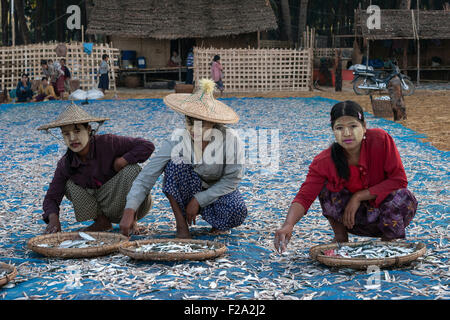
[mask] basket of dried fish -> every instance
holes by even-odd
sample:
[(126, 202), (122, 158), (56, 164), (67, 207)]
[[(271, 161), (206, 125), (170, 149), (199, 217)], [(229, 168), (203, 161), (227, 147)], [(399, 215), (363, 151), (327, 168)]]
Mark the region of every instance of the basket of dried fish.
[(5, 285), (17, 276), (17, 272), (16, 268), (12, 265), (7, 264), (5, 263), (1, 263), (0, 261), (0, 287), (4, 286)]
[(102, 232), (70, 232), (66, 233), (58, 233), (38, 236), (29, 240), (27, 245), (30, 250), (49, 257), (62, 258), (86, 258), (107, 255), (118, 251), (121, 244), (128, 242), (128, 238), (122, 234)]
[(365, 241), (361, 242), (334, 243), (315, 246), (310, 249), (310, 257), (328, 266), (337, 267), (344, 267), (356, 269), (365, 269), (369, 266), (375, 265), (381, 268), (392, 267), (399, 267), (410, 263), (426, 253), (426, 246), (422, 243), (391, 242), (375, 241)]
[(137, 260), (175, 261), (184, 260), (201, 260), (212, 259), (224, 254), (227, 249), (225, 245), (217, 242), (203, 240), (181, 239), (152, 239), (150, 240), (141, 240), (129, 242), (122, 245), (119, 250), (123, 254)]
[(393, 118), (393, 113), (391, 104), (391, 100), (389, 96), (381, 96), (373, 98), (371, 94), (370, 96), (373, 113), (375, 117), (389, 118)]

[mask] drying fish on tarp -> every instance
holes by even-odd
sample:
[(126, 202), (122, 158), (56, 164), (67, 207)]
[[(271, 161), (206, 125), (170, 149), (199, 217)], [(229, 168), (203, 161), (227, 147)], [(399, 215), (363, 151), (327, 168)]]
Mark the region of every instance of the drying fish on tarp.
[[(273, 234), (306, 173), (311, 159), (331, 142), (329, 128), (323, 125), (328, 119), (330, 108), (336, 101), (318, 98), (226, 98), (241, 116), (241, 128), (267, 129), (267, 140), (280, 143), (269, 144), (266, 157), (245, 165), (244, 177), (239, 187), (247, 206), (249, 214), (246, 222), (227, 235), (209, 236), (209, 226), (199, 224), (193, 232), (206, 231), (194, 238), (220, 241), (228, 247), (228, 254), (221, 258), (199, 261), (186, 261), (167, 263), (138, 263), (122, 253), (86, 259), (43, 259), (22, 248), (24, 240), (42, 233), (42, 224), (29, 222), (38, 220), (46, 185), (51, 181), (56, 151), (63, 154), (67, 148), (55, 143), (50, 135), (41, 136), (30, 134), (43, 118), (52, 118), (61, 110), (61, 103), (55, 102), (1, 105), (0, 115), (0, 143), (3, 149), (0, 176), (5, 177), (0, 193), (0, 235), (3, 240), (0, 244), (1, 259), (6, 262), (12, 259), (26, 264), (16, 266), (18, 273), (15, 289), (0, 289), (0, 300), (26, 299), (23, 292), (31, 299), (45, 293), (50, 300), (118, 299), (131, 300), (181, 300), (185, 296), (194, 299), (222, 300), (255, 299), (254, 291), (260, 299), (299, 299), (311, 297), (312, 293), (317, 292), (313, 299), (340, 300), (370, 299), (391, 300), (407, 297), (411, 299), (449, 299), (448, 291), (432, 289), (440, 284), (448, 287), (450, 244), (448, 233), (449, 191), (448, 166), (450, 155), (435, 148), (411, 130), (392, 122), (367, 114), (367, 127), (384, 127), (396, 141), (409, 179), (408, 187), (417, 195), (420, 203), (419, 209), (406, 235), (408, 241), (421, 242), (427, 245), (427, 253), (405, 268), (389, 269), (390, 283), (381, 273), (380, 290), (369, 290), (365, 288), (373, 278), (366, 268), (358, 271), (348, 267), (332, 268), (310, 261), (308, 247), (330, 242), (332, 238), (328, 220), (323, 217), (320, 205), (316, 200), (300, 229), (293, 230), (301, 236), (291, 240), (286, 255), (279, 255), (273, 251)], [(157, 146), (172, 130), (173, 124), (180, 123), (173, 113), (168, 113), (161, 99), (134, 100), (96, 101), (95, 110), (100, 115), (113, 114), (123, 120), (114, 122), (112, 131), (137, 137), (147, 136), (150, 131)], [(163, 179), (159, 179), (152, 195), (155, 203), (143, 222), (148, 228), (140, 240), (173, 237), (173, 217), (167, 197), (161, 192)], [(87, 225), (76, 222), (71, 202), (64, 200), (61, 204), (63, 230), (74, 230)], [(277, 165), (273, 174), (265, 174), (260, 168), (263, 160), (269, 165)], [(257, 129), (255, 138), (256, 154), (263, 130)], [(292, 128), (292, 119), (302, 119), (302, 125)], [(246, 151), (253, 151), (253, 145), (246, 138)], [(272, 158), (271, 146), (275, 146), (279, 158)], [(350, 241), (366, 241), (367, 238), (352, 236)], [(88, 251), (92, 248), (71, 250), (59, 249), (54, 251)], [(211, 282), (217, 283), (217, 288), (210, 289)], [(77, 287), (77, 279), (81, 279), (82, 287)], [(272, 133), (279, 133), (275, 141)], [(69, 239), (82, 239), (77, 235)], [(86, 232), (98, 239), (94, 233)]]
[(208, 250), (213, 250), (215, 249), (214, 245), (203, 244), (195, 243), (184, 243), (168, 242), (163, 243), (155, 243), (143, 245), (135, 248), (134, 250), (137, 252), (141, 252), (146, 253), (150, 252), (173, 253), (191, 253), (202, 252)]

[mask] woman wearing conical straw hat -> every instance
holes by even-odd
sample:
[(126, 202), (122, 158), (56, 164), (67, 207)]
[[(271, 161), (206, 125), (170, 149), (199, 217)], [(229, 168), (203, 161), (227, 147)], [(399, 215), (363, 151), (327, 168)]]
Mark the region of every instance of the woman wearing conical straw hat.
[(239, 118), (231, 108), (213, 97), (215, 82), (203, 78), (200, 82), (200, 89), (192, 94), (171, 94), (165, 97), (164, 101), (169, 107), (185, 116), (186, 128), (174, 131), (171, 138), (166, 140), (161, 147), (153, 156), (136, 179), (127, 197), (126, 207), (120, 227), (123, 235), (129, 235), (136, 210), (151, 190), (159, 176), (164, 172), (163, 191), (168, 198), (176, 220), (176, 234), (178, 238), (191, 238), (189, 226), (196, 223), (196, 219), (199, 215), (212, 226), (211, 233), (222, 233), (242, 224), (247, 216), (247, 208), (239, 191), (238, 186), (243, 176), (243, 147), (235, 131), (225, 125), (238, 122)]
[[(65, 195), (73, 204), (76, 221), (82, 221), (95, 220), (92, 225), (83, 230), (88, 231), (107, 231), (112, 229), (112, 223), (119, 223), (125, 206), (126, 196), (134, 180), (141, 170), (138, 164), (147, 160), (155, 149), (152, 142), (139, 138), (126, 137), (110, 134), (96, 135), (89, 123), (96, 122), (100, 125), (109, 118), (95, 117), (90, 115), (80, 107), (72, 103), (60, 115), (55, 121), (41, 126), (37, 129), (47, 131), (52, 128), (60, 128), (64, 142), (68, 149), (64, 156), (59, 160), (51, 183), (46, 194), (43, 205), (43, 219), (48, 225), (44, 233), (53, 233), (62, 231), (59, 216), (59, 206)], [(151, 206), (151, 198), (149, 195), (139, 208), (136, 217), (140, 219), (147, 214)], [(133, 225), (137, 224), (133, 220)]]

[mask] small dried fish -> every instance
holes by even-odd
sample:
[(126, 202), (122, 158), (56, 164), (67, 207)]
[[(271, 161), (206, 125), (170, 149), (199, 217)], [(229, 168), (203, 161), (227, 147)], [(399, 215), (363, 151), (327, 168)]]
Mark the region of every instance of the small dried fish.
[(364, 258), (369, 259), (386, 258), (402, 256), (407, 255), (413, 253), (416, 249), (400, 246), (396, 246), (395, 244), (389, 245), (380, 245), (373, 243), (366, 243), (359, 246), (342, 246), (337, 250), (327, 250), (324, 254), (333, 256), (331, 255), (339, 256), (347, 258)]
[(38, 247), (49, 248), (85, 248), (99, 246), (104, 245), (104, 242), (99, 241), (91, 236), (83, 232), (79, 232), (79, 236), (83, 239), (81, 240), (68, 240), (62, 241), (59, 245), (43, 244), (39, 244)]
[(90, 241), (94, 241), (97, 240), (93, 237), (83, 232), (79, 232), (79, 236), (86, 240)]
[(213, 250), (215, 245), (205, 245), (194, 243), (184, 243), (168, 242), (166, 243), (156, 243), (144, 245), (138, 247), (134, 249), (137, 252), (147, 253), (150, 252), (178, 253), (193, 253), (202, 252), (208, 250)]
[[(255, 299), (255, 291), (258, 299), (387, 299), (449, 299), (448, 280), (450, 249), (448, 219), (450, 207), (449, 155), (431, 146), (413, 131), (388, 120), (367, 115), (368, 127), (385, 129), (396, 142), (408, 179), (408, 187), (420, 203), (417, 213), (407, 229), (407, 239), (427, 244), (427, 254), (412, 264), (380, 276), (380, 290), (368, 290), (365, 286), (370, 284), (371, 275), (348, 268), (329, 268), (310, 261), (307, 248), (331, 240), (332, 232), (328, 220), (323, 217), (319, 201), (313, 203), (308, 213), (296, 227), (299, 234), (292, 238), (285, 256), (273, 252), (273, 232), (279, 228), (301, 182), (305, 179), (310, 161), (332, 143), (332, 134), (328, 125), (330, 108), (336, 101), (319, 98), (227, 98), (227, 102), (243, 116), (238, 127), (245, 130), (259, 128), (279, 129), (279, 144), (268, 145), (266, 157), (257, 157), (255, 162), (248, 161), (253, 150), (259, 155), (260, 130), (256, 130), (256, 144), (246, 138), (246, 159), (244, 175), (238, 189), (244, 197), (249, 214), (244, 223), (227, 235), (220, 235), (229, 249), (228, 255), (218, 259), (199, 262), (167, 263), (136, 263), (120, 253), (92, 259), (36, 259), (25, 250), (20, 250), (17, 244), (43, 231), (40, 213), (47, 186), (51, 180), (59, 158), (66, 152), (66, 146), (58, 144), (51, 135), (29, 135), (32, 131), (47, 119), (52, 119), (61, 112), (61, 102), (29, 103), (25, 105), (0, 105), (0, 181), (4, 182), (0, 188), (0, 259), (6, 262), (15, 259), (26, 263), (16, 266), (18, 274), (11, 289), (0, 288), (0, 300), (27, 299), (21, 292), (25, 291), (29, 299), (47, 293), (46, 299), (103, 299), (113, 291), (114, 298), (167, 300), (188, 298), (195, 299)], [(147, 138), (158, 147), (185, 119), (181, 116), (168, 112), (161, 99), (95, 101), (95, 114), (122, 119), (100, 129), (100, 134), (109, 132)], [(141, 222), (147, 226), (146, 234), (150, 237), (170, 237), (174, 235), (174, 220), (170, 205), (162, 191), (163, 179), (158, 179), (152, 191), (153, 205), (152, 214), (144, 217)], [(64, 198), (60, 207), (65, 214), (61, 222), (64, 230), (77, 230), (83, 226), (76, 221), (71, 202)], [(267, 174), (265, 162), (279, 164), (278, 171)], [(209, 230), (209, 226), (201, 219), (192, 232)], [(278, 147), (279, 161), (271, 161), (272, 146)], [(293, 119), (302, 119), (302, 126), (289, 131)], [(76, 284), (78, 280), (85, 284), (82, 291), (67, 284)], [(368, 239), (351, 235), (352, 240), (363, 241)], [(206, 231), (198, 236), (210, 238)], [(87, 240), (80, 236), (76, 240)]]

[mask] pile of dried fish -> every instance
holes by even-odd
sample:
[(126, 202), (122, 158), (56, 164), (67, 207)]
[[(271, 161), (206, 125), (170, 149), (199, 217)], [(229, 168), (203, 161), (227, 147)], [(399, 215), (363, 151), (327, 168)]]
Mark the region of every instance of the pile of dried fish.
[(40, 247), (47, 248), (85, 248), (100, 246), (104, 245), (104, 242), (98, 241), (93, 237), (83, 232), (79, 232), (79, 234), (82, 239), (83, 240), (66, 240), (60, 243), (55, 245), (47, 244), (41, 244), (37, 245)]
[(333, 256), (339, 256), (347, 258), (357, 258), (374, 259), (396, 257), (407, 255), (413, 253), (416, 249), (402, 246), (388, 245), (383, 245), (372, 243), (367, 243), (359, 246), (342, 246), (335, 250), (329, 250), (325, 252), (326, 255)]
[(389, 96), (382, 96), (374, 98), (374, 100), (382, 100), (387, 101), (391, 100)]
[(209, 250), (213, 250), (215, 249), (214, 245), (201, 244), (197, 243), (179, 243), (168, 241), (170, 242), (157, 243), (153, 243), (140, 246), (137, 247), (133, 250), (137, 252), (147, 253), (151, 252), (172, 253), (198, 253), (203, 252)]

